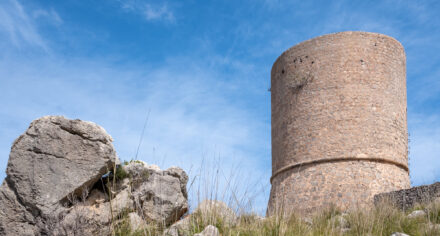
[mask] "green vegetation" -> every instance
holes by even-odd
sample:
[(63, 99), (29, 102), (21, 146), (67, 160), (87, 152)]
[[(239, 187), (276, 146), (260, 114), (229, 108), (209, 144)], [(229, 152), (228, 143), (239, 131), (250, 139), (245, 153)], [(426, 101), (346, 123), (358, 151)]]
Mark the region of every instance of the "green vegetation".
[(116, 180), (118, 181), (129, 177), (129, 175), (124, 169), (122, 166), (118, 166), (116, 167), (115, 176)]
[[(115, 175), (116, 181), (118, 181), (127, 178), (132, 177), (124, 170), (123, 166), (127, 165), (130, 163), (137, 163), (142, 164), (143, 162), (138, 160), (134, 160), (126, 161), (126, 160), (122, 162), (122, 165), (120, 165), (116, 166)], [(149, 173), (148, 171), (144, 171), (146, 172), (142, 173), (142, 180), (147, 180), (149, 177)]]

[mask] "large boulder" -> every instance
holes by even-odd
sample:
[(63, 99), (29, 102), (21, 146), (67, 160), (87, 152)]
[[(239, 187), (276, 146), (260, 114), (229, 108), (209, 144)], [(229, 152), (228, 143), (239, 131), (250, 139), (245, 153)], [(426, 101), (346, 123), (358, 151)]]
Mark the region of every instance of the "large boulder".
[(175, 222), (188, 211), (188, 205), (186, 185), (187, 185), (188, 177), (182, 169), (177, 167), (172, 167), (166, 170), (160, 170), (156, 165), (149, 165), (144, 162), (135, 160), (123, 166), (124, 170), (132, 177), (132, 194), (138, 214), (147, 221), (165, 225), (169, 225)]
[(126, 221), (125, 216), (131, 224), (132, 231), (149, 223), (169, 225), (177, 221), (188, 209), (186, 184), (189, 178), (182, 169), (175, 167), (163, 170), (156, 166), (147, 164), (141, 161), (132, 161), (121, 167), (112, 143), (112, 138), (99, 126), (93, 123), (79, 120), (70, 120), (60, 116), (46, 116), (32, 122), (26, 132), (13, 143), (6, 172), (7, 176), (0, 188), (0, 235), (111, 235), (119, 223)]
[(16, 139), (12, 146), (6, 172), (7, 176), (4, 183), (0, 188), (0, 235), (38, 235), (44, 233), (44, 228), (48, 225), (48, 221), (53, 216), (64, 210), (65, 205), (69, 203), (69, 198), (81, 197), (82, 193), (87, 192), (102, 176), (114, 167), (117, 157), (112, 144), (112, 139), (103, 128), (93, 123), (79, 120), (70, 120), (60, 116), (46, 116), (32, 122), (26, 132)]

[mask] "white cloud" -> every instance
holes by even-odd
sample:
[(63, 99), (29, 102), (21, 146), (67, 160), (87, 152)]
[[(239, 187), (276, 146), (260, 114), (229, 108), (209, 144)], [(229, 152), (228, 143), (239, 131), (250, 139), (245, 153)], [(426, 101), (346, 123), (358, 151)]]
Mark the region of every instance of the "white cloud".
[(36, 26), (23, 7), (17, 0), (6, 0), (0, 2), (0, 35), (4, 34), (3, 35), (16, 47), (21, 48), (28, 46), (38, 47), (46, 51), (48, 50), (46, 43), (44, 41), (38, 32)]
[(147, 20), (161, 20), (161, 19), (165, 20), (169, 22), (174, 22), (175, 19), (174, 18), (173, 12), (170, 11), (166, 5), (165, 5), (158, 7), (153, 7), (152, 5), (148, 4), (146, 4), (144, 13)]
[(50, 10), (38, 9), (34, 11), (33, 12), (32, 14), (35, 19), (43, 19), (47, 20), (50, 24), (56, 25), (60, 25), (64, 22), (63, 21), (57, 12), (52, 8)]
[(142, 1), (130, 0), (121, 2), (122, 8), (128, 11), (141, 15), (148, 21), (162, 21), (170, 23), (174, 23), (175, 19), (173, 11), (170, 9), (166, 3), (156, 4), (146, 2)]

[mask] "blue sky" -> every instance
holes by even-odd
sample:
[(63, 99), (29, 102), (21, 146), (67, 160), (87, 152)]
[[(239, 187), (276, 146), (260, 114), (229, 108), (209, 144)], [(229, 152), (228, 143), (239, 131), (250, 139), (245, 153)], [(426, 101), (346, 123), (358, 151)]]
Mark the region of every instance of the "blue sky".
[(212, 194), (206, 186), (213, 183), (219, 186), (218, 195), (224, 196), (226, 184), (237, 193), (252, 197), (256, 210), (263, 212), (269, 195), (271, 167), (270, 120), (270, 70), (274, 61), (283, 51), (300, 42), (323, 34), (351, 30), (383, 33), (398, 39), (405, 48), (407, 56), (408, 116), (410, 138), (410, 171), (413, 185), (432, 183), (440, 178), (440, 120), (440, 19), (440, 1), (289, 1), (275, 0), (207, 1), (98, 0), (93, 2), (72, 0), (61, 1), (13, 0), (1, 0), (0, 5), (0, 151), (0, 179), (4, 178), (10, 147), (14, 139), (24, 132), (32, 119), (51, 114), (93, 121), (104, 127), (114, 138), (114, 144), (120, 158), (128, 160), (134, 158), (146, 116), (149, 110), (148, 122), (138, 158), (165, 168), (174, 165), (183, 167), (192, 178), (207, 177), (209, 183), (193, 185), (192, 191), (198, 198), (199, 193)]

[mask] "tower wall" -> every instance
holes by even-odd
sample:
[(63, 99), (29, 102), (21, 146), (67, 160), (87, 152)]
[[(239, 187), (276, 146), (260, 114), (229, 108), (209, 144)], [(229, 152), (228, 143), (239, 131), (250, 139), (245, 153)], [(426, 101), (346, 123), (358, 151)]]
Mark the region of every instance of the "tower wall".
[(301, 43), (285, 51), (274, 63), (271, 73), (272, 127), (272, 186), (268, 208), (268, 213), (273, 214), (278, 211), (291, 212), (308, 212), (333, 204), (342, 209), (366, 206), (373, 203), (373, 196), (378, 193), (410, 187), (407, 152), (408, 148), (406, 100), (406, 60), (403, 47), (397, 40), (381, 34), (361, 32), (343, 32), (319, 37)]

